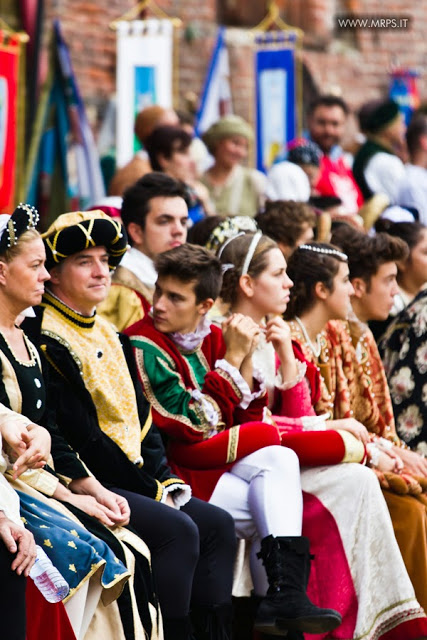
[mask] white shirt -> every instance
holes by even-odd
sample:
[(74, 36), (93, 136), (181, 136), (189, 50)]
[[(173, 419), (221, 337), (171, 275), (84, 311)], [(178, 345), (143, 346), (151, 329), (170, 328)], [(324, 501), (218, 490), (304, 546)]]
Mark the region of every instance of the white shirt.
[(144, 284), (153, 288), (157, 280), (157, 273), (154, 267), (153, 261), (146, 255), (132, 246), (126, 253), (122, 259), (120, 265), (126, 268), (130, 271)]
[(422, 224), (427, 225), (427, 169), (419, 166), (408, 164), (405, 168), (405, 177), (400, 185), (397, 202), (402, 206), (408, 206), (416, 208), (419, 213), (419, 220)]
[(382, 193), (388, 196), (391, 204), (396, 204), (400, 185), (405, 177), (405, 167), (403, 163), (397, 156), (384, 152), (378, 152), (369, 160), (364, 172), (366, 182), (374, 194)]

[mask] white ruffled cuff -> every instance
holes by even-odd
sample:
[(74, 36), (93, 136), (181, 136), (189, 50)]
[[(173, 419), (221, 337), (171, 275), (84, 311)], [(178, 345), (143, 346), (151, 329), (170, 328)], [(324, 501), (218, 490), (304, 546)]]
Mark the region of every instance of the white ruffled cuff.
[(254, 368), (253, 377), (259, 384), (259, 388), (256, 392), (251, 392), (250, 388), (246, 381), (238, 370), (225, 359), (215, 361), (215, 369), (220, 369), (229, 375), (240, 393), (242, 398), (238, 406), (243, 409), (247, 409), (251, 402), (265, 393), (265, 380), (260, 370)]
[(185, 484), (178, 483), (164, 487), (164, 491), (161, 500), (162, 503), (165, 503), (167, 498), (168, 494), (171, 494), (174, 504), (178, 509), (188, 503), (192, 496), (192, 491), (190, 486)]
[(199, 405), (202, 412), (205, 417), (207, 423), (216, 431), (216, 427), (219, 421), (219, 415), (213, 404), (209, 400), (199, 389), (194, 389), (191, 393), (192, 397), (195, 401)]
[(296, 360), (297, 370), (297, 376), (293, 379), (289, 381), (283, 382), (282, 375), (280, 369), (277, 372), (274, 384), (275, 388), (279, 390), (284, 391), (291, 389), (301, 382), (305, 376), (307, 368), (307, 363)]
[(301, 421), (303, 426), (303, 429), (309, 431), (321, 431), (326, 430), (326, 421), (328, 418), (328, 414), (324, 414), (320, 415), (306, 416), (301, 417)]

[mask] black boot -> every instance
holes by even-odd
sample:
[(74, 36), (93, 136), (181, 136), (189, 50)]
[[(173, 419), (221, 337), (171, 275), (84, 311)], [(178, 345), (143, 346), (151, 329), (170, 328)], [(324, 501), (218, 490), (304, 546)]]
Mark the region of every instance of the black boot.
[(303, 631), (316, 634), (332, 630), (339, 626), (342, 621), (340, 614), (336, 610), (319, 608), (310, 601), (306, 593), (306, 584), (308, 580), (309, 564), (309, 540), (304, 537), (278, 537), (268, 536), (262, 540), (259, 556), (262, 560), (265, 567), (269, 584), (267, 595), (261, 602), (256, 616), (255, 627), (260, 632), (273, 635), (286, 635), (287, 630)]
[(163, 618), (164, 640), (194, 640), (191, 632), (191, 625), (189, 617), (182, 618)]
[(193, 606), (191, 612), (191, 618), (195, 640), (231, 640), (232, 636), (232, 603), (227, 604), (206, 606)]

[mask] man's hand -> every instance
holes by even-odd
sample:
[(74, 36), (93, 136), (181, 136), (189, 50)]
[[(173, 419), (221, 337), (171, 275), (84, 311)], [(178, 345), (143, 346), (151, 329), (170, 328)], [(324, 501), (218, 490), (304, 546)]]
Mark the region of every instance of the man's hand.
[(106, 507), (98, 502), (94, 497), (86, 495), (81, 495), (70, 492), (68, 496), (65, 500), (76, 507), (83, 511), (87, 514), (95, 518), (108, 527), (113, 527), (117, 525), (114, 519), (115, 514)]
[(130, 508), (127, 500), (123, 497), (107, 489), (94, 477), (88, 477), (73, 480), (69, 486), (72, 492), (83, 495), (92, 496), (99, 504), (104, 506), (108, 511), (109, 518), (118, 526), (125, 526), (129, 523), (130, 517)]
[(31, 532), (16, 524), (5, 516), (3, 512), (0, 512), (0, 538), (3, 542), (10, 553), (16, 555), (10, 567), (19, 575), (24, 574), (27, 578), (35, 561), (36, 555), (36, 548), (34, 538)]
[(256, 345), (260, 330), (259, 326), (249, 317), (241, 314), (233, 314), (222, 323), (222, 328), (223, 336), (226, 347), (226, 352), (224, 358), (233, 366), (240, 370), (243, 360), (249, 355), (251, 355)]

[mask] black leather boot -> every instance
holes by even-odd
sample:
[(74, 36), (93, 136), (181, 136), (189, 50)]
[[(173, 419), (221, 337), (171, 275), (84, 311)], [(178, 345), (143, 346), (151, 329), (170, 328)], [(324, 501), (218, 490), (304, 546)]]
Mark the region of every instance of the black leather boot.
[(208, 606), (193, 606), (191, 612), (191, 619), (193, 627), (193, 633), (195, 640), (231, 640), (232, 636), (232, 603)]
[(191, 628), (190, 618), (188, 616), (183, 618), (163, 618), (164, 640), (194, 640), (192, 635)]
[(306, 593), (306, 586), (310, 564), (309, 543), (308, 539), (304, 537), (278, 537), (268, 536), (262, 540), (259, 556), (262, 560), (266, 570), (269, 586), (266, 597), (262, 600), (257, 612), (255, 623), (255, 628), (262, 633), (285, 636), (288, 630), (301, 631), (311, 633), (323, 633), (334, 629), (340, 625), (342, 621), (340, 614), (332, 609), (319, 608), (310, 601)]

